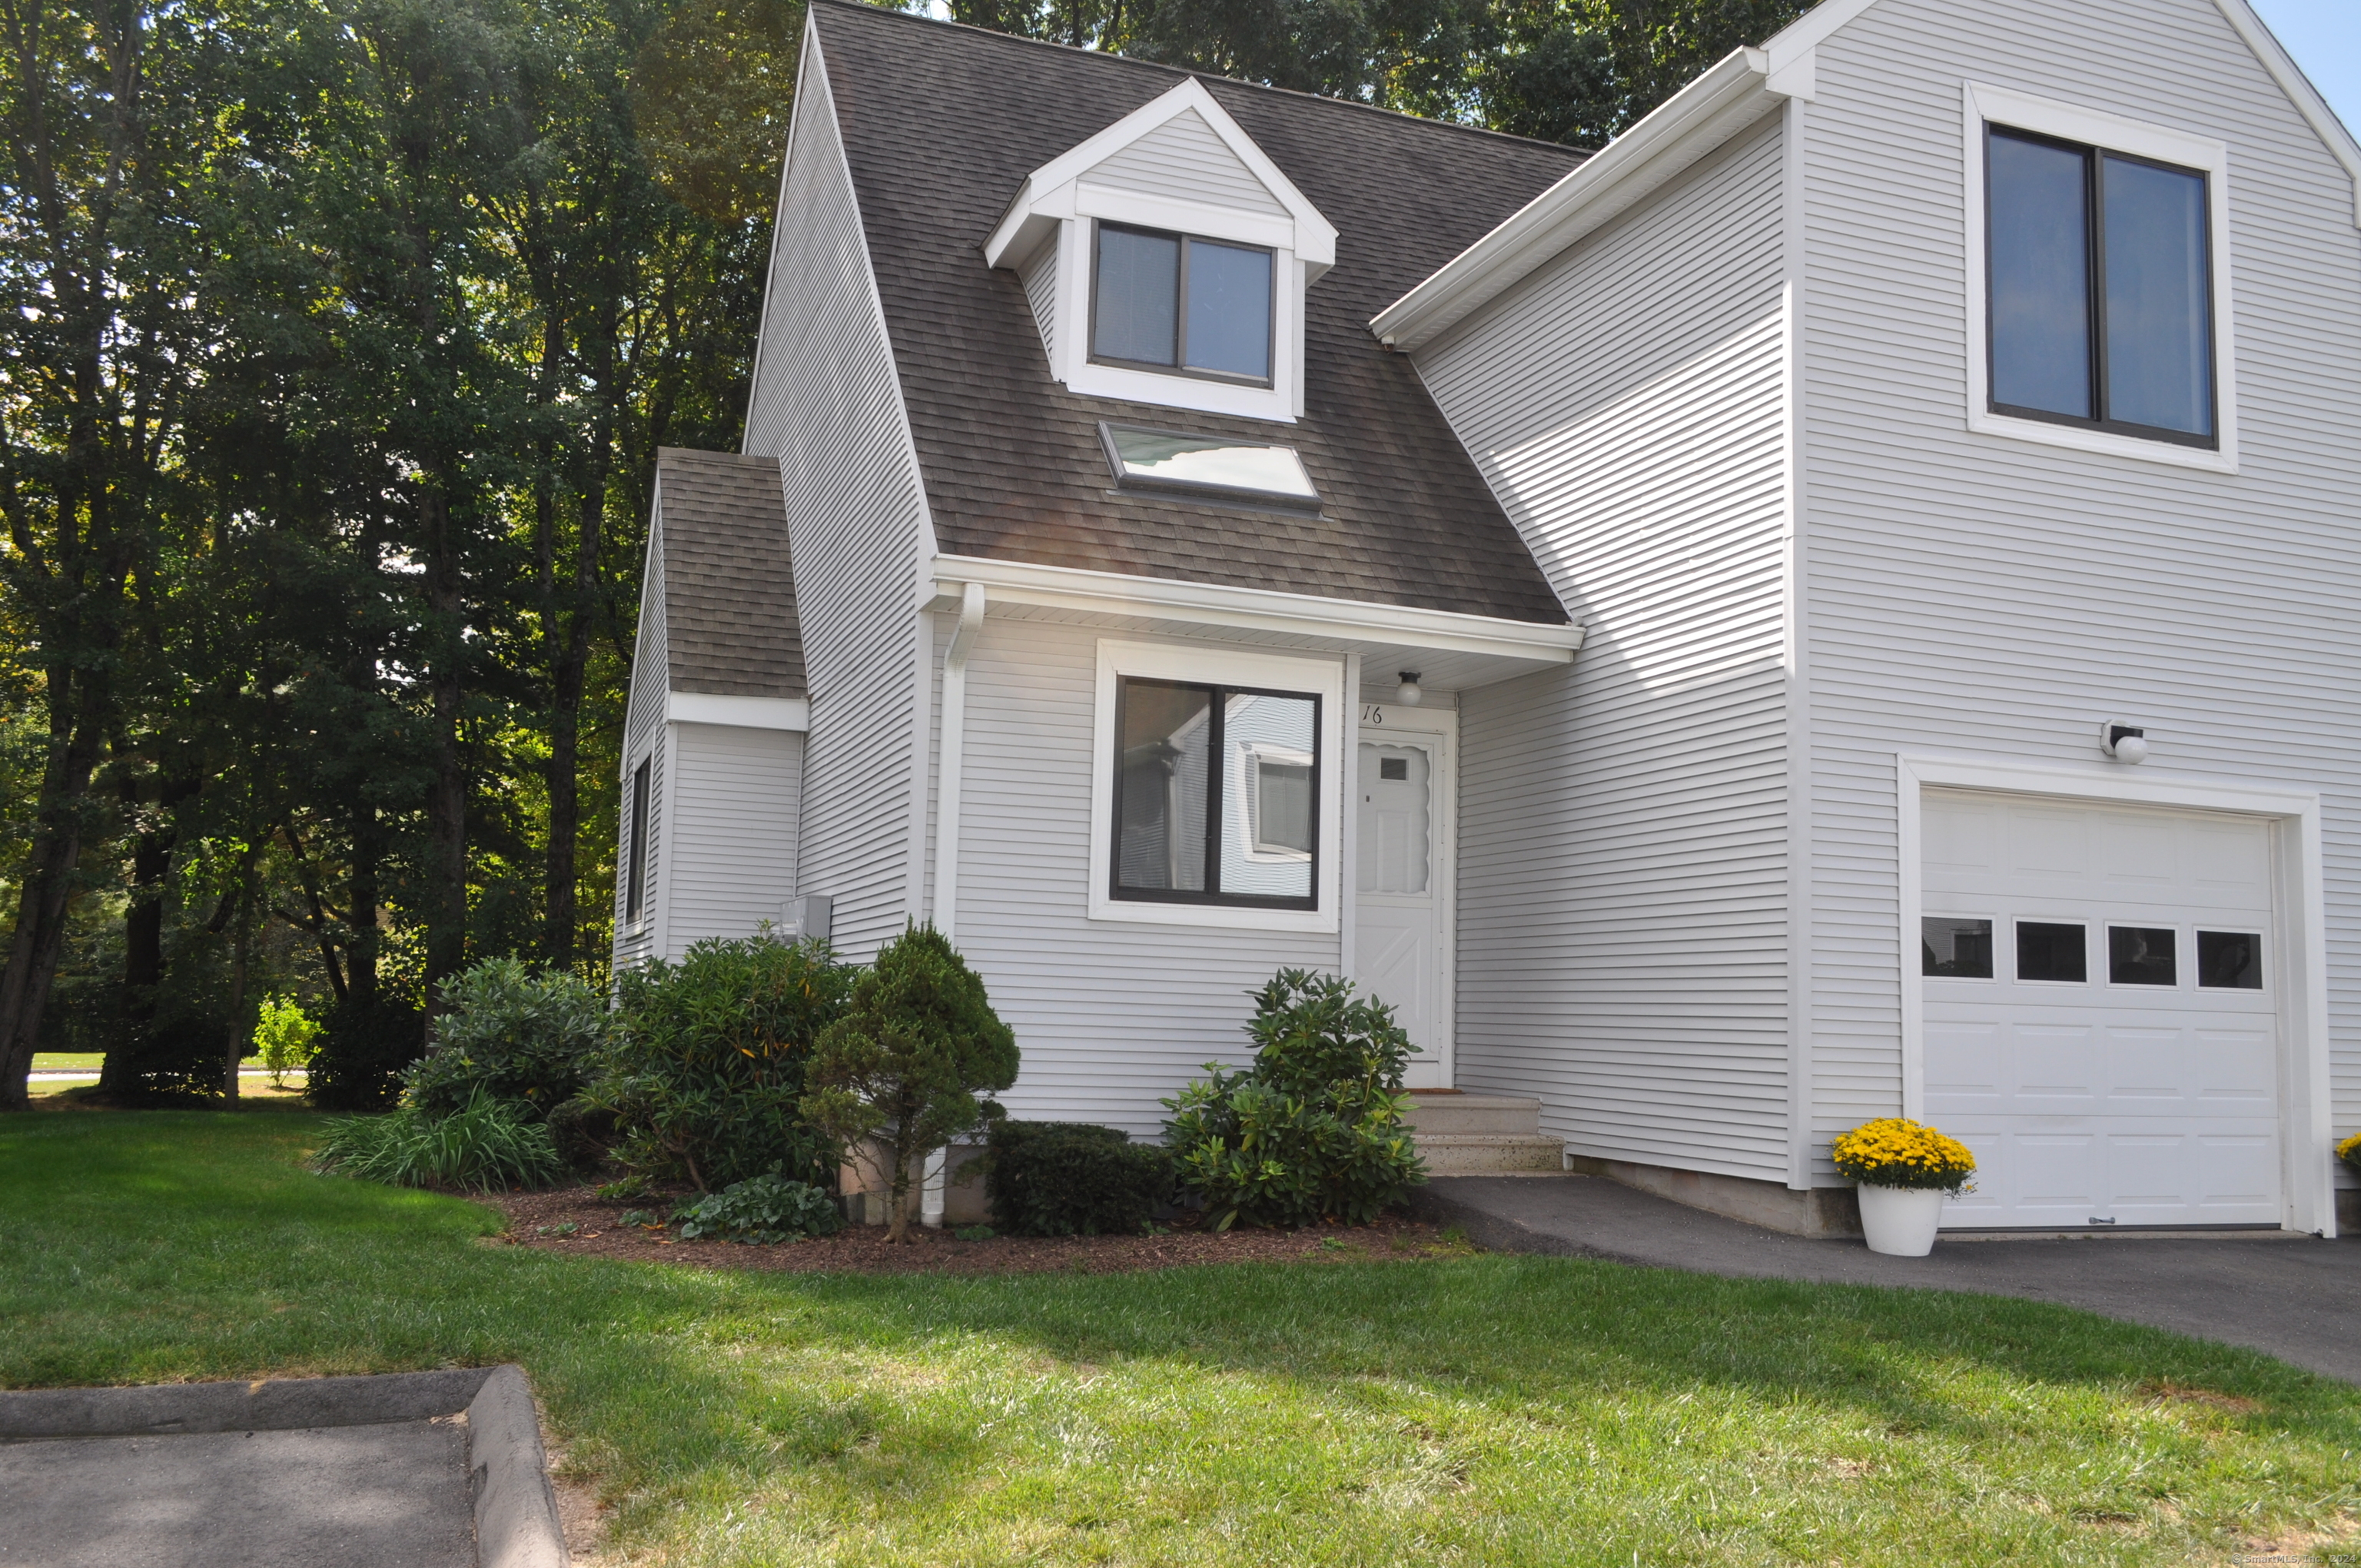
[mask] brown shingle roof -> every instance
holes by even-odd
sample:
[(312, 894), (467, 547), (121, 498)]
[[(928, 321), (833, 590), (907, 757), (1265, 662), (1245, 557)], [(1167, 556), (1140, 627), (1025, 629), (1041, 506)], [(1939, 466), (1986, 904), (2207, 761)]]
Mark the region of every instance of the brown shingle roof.
[[(980, 247), (1028, 173), (1180, 82), (1187, 72), (1118, 57), (1036, 43), (860, 5), (818, 2), (813, 8), (941, 549), (950, 553), (1560, 623), (1565, 612), (1406, 357), (1387, 353), (1366, 330), (1369, 318), (1580, 162), (1581, 153), (1291, 93), (1204, 77), (1207, 89), (1339, 231), (1336, 266), (1307, 291), (1305, 416), (1292, 427), (1071, 395), (1055, 381), (1016, 275), (985, 267)], [(1318, 519), (1230, 510), (1114, 493), (1095, 427), (1100, 419), (1295, 444), (1325, 499)]]
[(780, 476), (775, 460), (670, 447), (659, 451), (657, 519), (662, 541), (670, 688), (676, 692), (795, 698), (807, 693)]

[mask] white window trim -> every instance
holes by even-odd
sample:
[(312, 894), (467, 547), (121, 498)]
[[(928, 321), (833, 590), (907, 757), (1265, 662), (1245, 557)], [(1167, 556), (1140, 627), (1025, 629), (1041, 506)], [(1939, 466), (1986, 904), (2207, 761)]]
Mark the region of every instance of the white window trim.
[(1240, 815), (1239, 828), (1241, 853), (1248, 862), (1261, 864), (1300, 863), (1313, 859), (1310, 852), (1265, 844), (1260, 838), (1261, 806), (1259, 766), (1266, 762), (1311, 769), (1316, 762), (1312, 753), (1301, 749), (1261, 741), (1241, 743), (1236, 749), (1236, 787), (1241, 800), (1252, 803)]
[[(1342, 753), (1345, 682), (1343, 658), (1272, 656), (1210, 646), (1102, 640), (1097, 645), (1097, 679), (1091, 773), (1091, 842), (1087, 914), (1092, 920), (1244, 930), (1271, 930), (1329, 934), (1340, 931), (1344, 771), (1334, 762)], [(1170, 904), (1114, 899), (1109, 893), (1109, 869), (1114, 848), (1114, 765), (1118, 685), (1127, 676), (1316, 694), (1322, 701), (1318, 747), (1330, 763), (1320, 771), (1315, 909), (1273, 909), (1214, 904)]]
[(2184, 775), (2131, 774), (2121, 764), (2101, 763), (2079, 768), (1981, 758), (1897, 753), (1898, 964), (1901, 997), (1902, 1115), (1924, 1116), (1924, 980), (1916, 958), (1916, 924), (1923, 902), (1923, 790), (1932, 786), (2057, 798), (2092, 805), (2145, 806), (2202, 810), (2259, 817), (2273, 824), (2274, 920), (2280, 933), (2267, 987), (2277, 997), (2283, 1225), (2290, 1230), (2334, 1237), (2337, 1234), (2330, 1070), (2322, 807), (2317, 791)]
[[(2071, 449), (2228, 474), (2238, 473), (2238, 439), (2229, 196), (2229, 156), (2225, 143), (1971, 81), (1963, 83), (1963, 131), (1966, 225), (1967, 423), (1971, 431)], [(1995, 413), (1990, 409), (1984, 128), (1989, 122), (2207, 172), (2210, 258), (2213, 274), (2212, 323), (2218, 449), (2210, 450), (2107, 431), (2080, 428)]]
[[(1335, 230), (1196, 80), (1191, 78), (1030, 174), (983, 247), (987, 266), (1021, 269), (1049, 246), (1056, 246), (1055, 325), (1048, 334), (1052, 376), (1077, 394), (1290, 423), (1303, 414), (1303, 293), (1334, 261)], [(1272, 385), (1248, 386), (1091, 362), (1091, 295), (1095, 250), (1093, 226), (1099, 219), (1273, 250)], [(1108, 159), (1180, 115), (1193, 112), (1211, 127), (1284, 211), (1279, 214), (1112, 188), (1092, 181), (1087, 175)]]

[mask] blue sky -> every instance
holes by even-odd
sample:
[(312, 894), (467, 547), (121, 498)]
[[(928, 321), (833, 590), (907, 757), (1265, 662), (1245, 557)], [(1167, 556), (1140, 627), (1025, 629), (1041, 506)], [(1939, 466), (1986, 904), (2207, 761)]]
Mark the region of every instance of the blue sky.
[(2349, 127), (2361, 127), (2361, 0), (2252, 0), (2256, 9)]

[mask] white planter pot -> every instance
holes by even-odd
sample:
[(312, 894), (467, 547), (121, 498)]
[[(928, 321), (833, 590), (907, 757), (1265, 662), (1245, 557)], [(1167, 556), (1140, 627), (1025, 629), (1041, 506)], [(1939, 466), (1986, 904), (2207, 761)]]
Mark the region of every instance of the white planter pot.
[(1864, 1234), (1871, 1251), (1892, 1255), (1916, 1257), (1928, 1255), (1936, 1239), (1940, 1211), (1947, 1194), (1938, 1189), (1902, 1189), (1863, 1184), (1857, 1189)]

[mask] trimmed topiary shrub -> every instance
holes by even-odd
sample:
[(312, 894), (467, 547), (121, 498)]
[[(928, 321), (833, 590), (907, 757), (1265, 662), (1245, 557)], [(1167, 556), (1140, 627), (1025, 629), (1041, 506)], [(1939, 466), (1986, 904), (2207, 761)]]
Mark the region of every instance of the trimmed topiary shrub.
[(913, 926), (880, 951), (873, 966), (861, 972), (844, 1015), (822, 1033), (815, 1050), (802, 1113), (845, 1150), (872, 1146), (883, 1155), (889, 1180), (889, 1238), (897, 1243), (907, 1240), (912, 1179), (920, 1161), (959, 1135), (1003, 1113), (985, 1094), (1008, 1088), (1018, 1072), (1018, 1051), (1013, 1033), (994, 1013), (981, 981), (932, 927)]
[(385, 1110), (393, 1105), (403, 1091), (402, 1072), (423, 1054), (423, 1020), (416, 1009), (401, 1002), (381, 998), (370, 1006), (348, 1001), (332, 1006), (324, 1021), (308, 1072), (306, 1095), (313, 1103), (324, 1109), (363, 1112)]
[(511, 957), (482, 960), (448, 981), (442, 991), (446, 1011), (436, 1020), (434, 1048), (405, 1071), (406, 1102), (434, 1115), (455, 1112), (478, 1092), (514, 1104), (527, 1119), (543, 1121), (586, 1086), (590, 1058), (606, 1042), (610, 1018), (604, 999), (587, 981), (563, 970), (534, 970)]
[(1157, 1145), (1136, 1145), (1120, 1130), (1085, 1124), (1003, 1121), (992, 1127), (985, 1163), (986, 1187), (996, 1225), (1012, 1234), (1055, 1236), (1138, 1234), (1172, 1195), (1174, 1168), (1170, 1152)]
[(655, 960), (624, 973), (618, 983), (619, 1007), (607, 1042), (591, 1059), (588, 1085), (559, 1122), (592, 1125), (598, 1117), (611, 1118), (612, 1157), (630, 1170), (655, 1180), (685, 1179), (707, 1192), (771, 1171), (825, 1186), (832, 1180), (830, 1143), (810, 1127), (797, 1109), (814, 1040), (842, 1011), (855, 974), (818, 943), (791, 944), (761, 937), (697, 942), (677, 964)]
[(714, 1238), (765, 1245), (800, 1237), (833, 1235), (844, 1223), (833, 1199), (817, 1186), (765, 1172), (679, 1207), (675, 1214), (683, 1239)]
[(1257, 1045), (1255, 1065), (1237, 1074), (1208, 1062), (1209, 1076), (1164, 1103), (1174, 1113), (1166, 1128), (1182, 1186), (1199, 1194), (1217, 1231), (1242, 1219), (1257, 1224), (1303, 1225), (1327, 1218), (1367, 1223), (1426, 1178), (1404, 1119), (1411, 1103), (1400, 1089), (1412, 1045), (1385, 1003), (1356, 996), (1350, 981), (1299, 970), (1281, 970), (1259, 992), (1248, 1031)]

